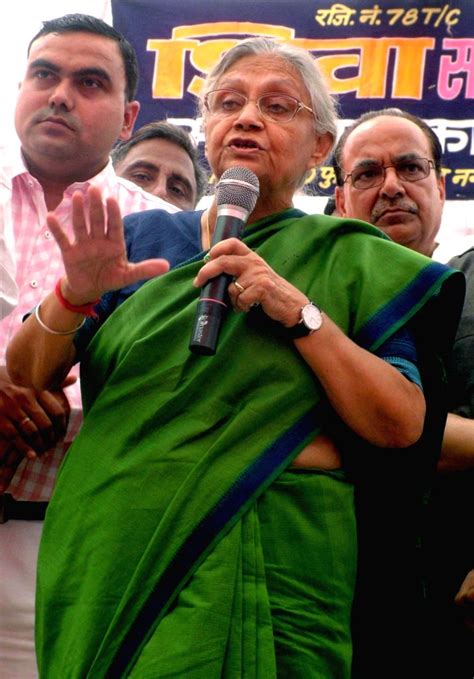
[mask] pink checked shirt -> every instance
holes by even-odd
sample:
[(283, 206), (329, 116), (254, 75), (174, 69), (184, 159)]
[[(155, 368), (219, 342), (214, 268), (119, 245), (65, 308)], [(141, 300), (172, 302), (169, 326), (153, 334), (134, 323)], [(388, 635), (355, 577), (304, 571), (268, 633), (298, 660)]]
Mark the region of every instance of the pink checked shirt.
[[(63, 272), (61, 256), (52, 234), (48, 231), (45, 219), (47, 212), (42, 189), (37, 180), (28, 173), (20, 156), (5, 181), (0, 175), (1, 195), (10, 190), (11, 216), (8, 212), (8, 202), (5, 210), (6, 218), (11, 217), (15, 236), (17, 267), (16, 277), (19, 290), (19, 302), (14, 311), (0, 322), (0, 364), (4, 365), (6, 345), (21, 323), (23, 316), (54, 288), (56, 282)], [(52, 450), (33, 461), (22, 460), (7, 491), (19, 500), (42, 501), (49, 500), (60, 462), (79, 429), (82, 421), (82, 412), (79, 381), (65, 390), (72, 409), (65, 439)], [(154, 208), (164, 209), (170, 212), (178, 212), (176, 207), (146, 192), (127, 180), (117, 177), (110, 161), (103, 171), (88, 181), (75, 183), (67, 189), (60, 205), (56, 208), (55, 213), (61, 223), (71, 234), (71, 198), (74, 191), (86, 191), (91, 184), (100, 188), (104, 199), (112, 195), (119, 201), (123, 215)]]

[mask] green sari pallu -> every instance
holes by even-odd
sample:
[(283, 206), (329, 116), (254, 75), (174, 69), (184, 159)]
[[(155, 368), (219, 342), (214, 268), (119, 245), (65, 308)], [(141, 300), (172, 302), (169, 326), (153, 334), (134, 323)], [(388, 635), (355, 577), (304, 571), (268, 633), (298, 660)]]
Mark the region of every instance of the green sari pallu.
[[(203, 261), (196, 259), (145, 285), (117, 310), (95, 336), (81, 365), (86, 421), (63, 464), (46, 518), (39, 560), (37, 615), (37, 650), (41, 676), (48, 679), (117, 677), (256, 678), (286, 677), (349, 678), (351, 659), (350, 618), (356, 567), (356, 536), (352, 486), (342, 472), (326, 473), (288, 468), (295, 456), (325, 425), (328, 406), (320, 385), (292, 345), (254, 313), (227, 315), (215, 357), (193, 356), (188, 348), (198, 293), (191, 283)], [(455, 272), (390, 242), (377, 230), (363, 223), (308, 216), (291, 209), (249, 227), (244, 238), (274, 269), (316, 301), (347, 334), (372, 351), (411, 319), (436, 295), (433, 313), (445, 313), (456, 305)]]

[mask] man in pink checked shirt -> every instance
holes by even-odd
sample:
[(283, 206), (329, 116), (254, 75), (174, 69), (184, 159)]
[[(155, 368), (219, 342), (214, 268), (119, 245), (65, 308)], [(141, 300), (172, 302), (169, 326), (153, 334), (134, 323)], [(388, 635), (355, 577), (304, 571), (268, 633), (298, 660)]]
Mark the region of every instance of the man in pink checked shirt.
[(174, 213), (178, 209), (116, 175), (108, 157), (116, 139), (125, 140), (131, 136), (140, 105), (134, 99), (138, 75), (138, 65), (133, 48), (118, 32), (100, 20), (86, 15), (75, 14), (48, 21), (30, 43), (27, 70), (19, 91), (15, 115), (16, 128), (21, 145), (21, 152), (1, 191), (10, 195), (4, 210), (6, 219), (11, 219), (15, 235), (19, 300), (17, 308), (0, 323), (0, 520), (0, 675), (5, 679), (37, 677), (34, 647), (34, 606), (37, 551), (46, 507), (60, 462), (80, 426), (81, 412), (79, 387), (75, 377), (68, 377), (69, 386), (56, 392), (41, 392), (13, 386), (6, 372), (3, 355), (9, 339), (22, 321), (23, 315), (39, 302), (63, 272), (60, 252), (46, 226), (46, 213), (52, 210), (65, 225), (70, 222), (72, 193), (79, 191), (85, 193), (90, 185), (98, 186), (104, 197), (115, 196), (125, 214), (158, 207)]

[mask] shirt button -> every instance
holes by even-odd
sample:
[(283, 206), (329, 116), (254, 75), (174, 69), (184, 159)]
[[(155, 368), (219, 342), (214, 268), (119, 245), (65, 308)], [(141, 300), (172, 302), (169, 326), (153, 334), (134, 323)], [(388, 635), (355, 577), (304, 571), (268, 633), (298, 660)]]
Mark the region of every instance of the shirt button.
[(51, 232), (47, 230), (47, 231), (44, 232), (44, 238), (50, 240), (52, 236)]
[(38, 286), (38, 284), (37, 280), (34, 279), (30, 281), (30, 287), (35, 288), (39, 287)]

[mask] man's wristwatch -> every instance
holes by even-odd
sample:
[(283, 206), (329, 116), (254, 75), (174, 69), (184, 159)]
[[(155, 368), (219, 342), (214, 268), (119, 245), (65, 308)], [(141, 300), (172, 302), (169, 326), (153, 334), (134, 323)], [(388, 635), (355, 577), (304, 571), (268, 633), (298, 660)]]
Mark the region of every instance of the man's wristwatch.
[(301, 314), (299, 322), (294, 326), (286, 329), (288, 337), (291, 339), (295, 339), (307, 336), (321, 328), (323, 321), (321, 309), (315, 305), (312, 301), (310, 301), (301, 308)]

